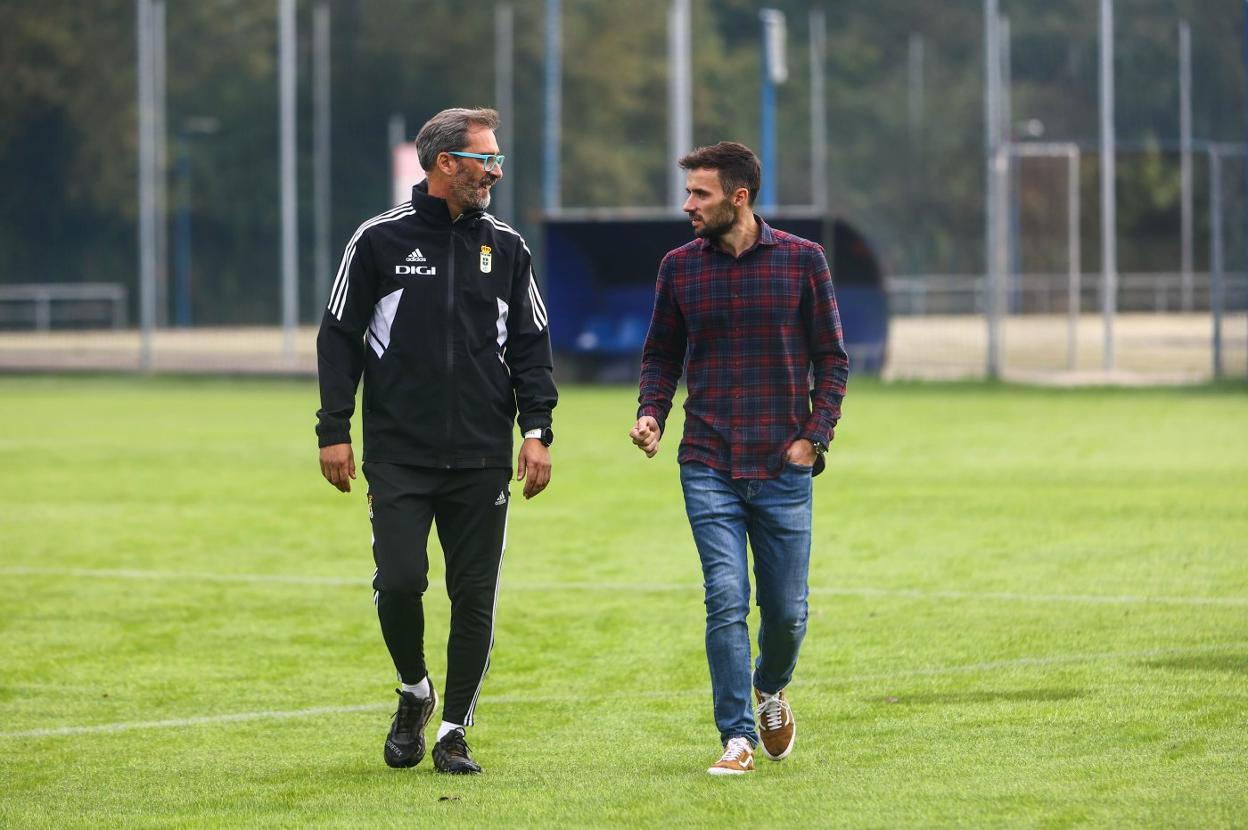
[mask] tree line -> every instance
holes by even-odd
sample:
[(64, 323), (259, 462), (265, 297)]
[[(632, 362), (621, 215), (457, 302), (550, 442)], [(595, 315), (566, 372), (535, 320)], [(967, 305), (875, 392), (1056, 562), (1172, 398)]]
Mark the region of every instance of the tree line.
[[(778, 163), (773, 175), (782, 204), (808, 204), (823, 186), (833, 209), (863, 230), (892, 273), (977, 273), (983, 270), (983, 4), (978, 0), (842, 0), (827, 2), (774, 1), (787, 14), (789, 81), (777, 90)], [(134, 0), (0, 0), (0, 79), (0, 244), (5, 254), (0, 282), (101, 281), (136, 285), (136, 57)], [(195, 320), (207, 323), (272, 323), (277, 319), (279, 258), (276, 1), (206, 0), (168, 4), (168, 126), (171, 206), (192, 216)], [(494, 105), (494, 3), (332, 0), (332, 234), (335, 256), (358, 222), (390, 206), (388, 120), (394, 112), (405, 116), (409, 139), (426, 117), (449, 105)], [(1120, 268), (1125, 271), (1177, 268), (1178, 162), (1170, 146), (1178, 137), (1177, 22), (1186, 18), (1192, 27), (1195, 133), (1201, 139), (1242, 143), (1246, 132), (1242, 4), (1236, 0), (1116, 0), (1118, 137), (1133, 146), (1119, 158)], [(666, 0), (563, 0), (562, 204), (607, 207), (666, 204), (672, 160), (667, 143)], [(1011, 111), (1018, 129), (1042, 129), (1042, 139), (1083, 143), (1084, 268), (1097, 270), (1097, 4), (1086, 0), (1000, 0), (1011, 30)], [(691, 7), (694, 143), (731, 138), (759, 147), (760, 4), (743, 0), (694, 0)], [(514, 139), (502, 186), (515, 189), (516, 216), (507, 217), (540, 247), (545, 4), (515, 0)], [(1019, 171), (1024, 270), (1062, 269), (1063, 179), (1040, 161)], [(299, 121), (302, 317), (312, 321), (322, 301), (312, 290), (312, 1), (299, 3)], [(828, 36), (825, 62), (829, 179), (816, 183), (810, 171), (809, 10), (824, 9)], [(1229, 182), (1233, 208), (1242, 212), (1243, 189)], [(1198, 175), (1198, 200), (1208, 184)]]

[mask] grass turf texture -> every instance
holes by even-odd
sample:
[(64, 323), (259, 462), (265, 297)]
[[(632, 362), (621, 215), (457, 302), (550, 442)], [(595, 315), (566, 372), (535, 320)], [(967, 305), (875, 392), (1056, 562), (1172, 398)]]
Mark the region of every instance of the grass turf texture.
[[(682, 508), (675, 461), (677, 428), (649, 463), (627, 441), (634, 399), (631, 389), (566, 388), (557, 413), (553, 485), (538, 500), (513, 502), (493, 662), (470, 740), (487, 774), (469, 780), (383, 766), (380, 752), (394, 702), (392, 674), (372, 610), (364, 480), (346, 497), (319, 479), (312, 430), (315, 386), (296, 382), (0, 378), (0, 578), (0, 826), (259, 827), (776, 826), (1235, 827), (1248, 817), (1248, 431), (1248, 397), (1241, 386), (1184, 390), (1061, 391), (972, 385), (853, 385), (827, 474), (817, 480), (810, 628), (791, 694), (800, 729), (795, 755), (743, 779), (712, 779), (702, 771), (718, 755), (703, 649), (700, 573)], [(435, 550), (426, 631), (433, 678), (443, 678), (447, 605)]]

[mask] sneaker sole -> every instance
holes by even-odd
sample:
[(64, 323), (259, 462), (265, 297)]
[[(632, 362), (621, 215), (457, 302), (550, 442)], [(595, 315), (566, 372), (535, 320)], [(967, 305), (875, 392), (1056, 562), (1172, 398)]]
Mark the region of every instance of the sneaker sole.
[(423, 758), (410, 759), (406, 760), (398, 759), (393, 760), (386, 756), (384, 759), (388, 767), (395, 769), (404, 769), (416, 766)]
[(745, 770), (735, 770), (717, 767), (712, 767), (707, 770), (708, 775), (717, 776), (742, 775), (750, 773), (754, 771), (753, 769)]

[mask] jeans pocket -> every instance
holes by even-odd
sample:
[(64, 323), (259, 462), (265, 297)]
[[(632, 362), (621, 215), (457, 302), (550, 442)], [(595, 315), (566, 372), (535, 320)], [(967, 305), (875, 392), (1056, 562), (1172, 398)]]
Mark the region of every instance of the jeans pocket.
[(808, 476), (813, 476), (814, 467), (800, 464), (785, 459), (784, 464), (786, 469), (792, 472), (798, 472)]

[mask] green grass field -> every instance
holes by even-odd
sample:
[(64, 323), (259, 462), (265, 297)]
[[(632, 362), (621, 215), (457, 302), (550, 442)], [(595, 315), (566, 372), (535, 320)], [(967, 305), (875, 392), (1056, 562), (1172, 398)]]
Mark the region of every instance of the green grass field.
[[(0, 807), (2, 827), (1122, 827), (1243, 827), (1248, 825), (1248, 398), (1243, 386), (1178, 390), (1061, 391), (972, 385), (852, 385), (828, 472), (817, 480), (811, 621), (791, 696), (800, 727), (795, 755), (741, 779), (712, 779), (703, 770), (718, 755), (703, 648), (700, 572), (680, 500), (673, 435), (649, 463), (631, 447), (632, 389), (565, 388), (557, 414), (553, 485), (536, 501), (513, 503), (493, 663), (470, 741), (487, 774), (470, 780), (384, 767), (380, 750), (393, 708), (393, 673), (374, 618), (364, 482), (346, 497), (318, 478), (314, 437), (315, 385), (303, 382), (0, 378)], [(441, 678), (448, 607), (436, 563), (427, 604), (431, 672)]]

